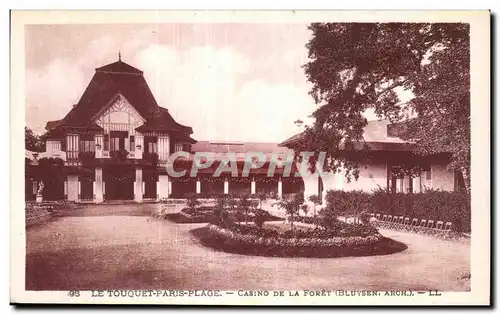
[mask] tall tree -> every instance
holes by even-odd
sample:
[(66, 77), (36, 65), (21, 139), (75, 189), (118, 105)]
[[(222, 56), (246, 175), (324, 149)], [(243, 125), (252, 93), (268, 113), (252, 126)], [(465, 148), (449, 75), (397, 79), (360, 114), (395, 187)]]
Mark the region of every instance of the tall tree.
[[(470, 161), (470, 149), (469, 24), (433, 23), (314, 23), (309, 26), (312, 36), (307, 45), (311, 61), (304, 65), (306, 76), (313, 85), (310, 93), (319, 107), (313, 114), (315, 121), (312, 126), (307, 126), (302, 139), (296, 148), (327, 152), (328, 167), (335, 170), (341, 165), (345, 168), (347, 177), (358, 175), (359, 160), (354, 159), (357, 155), (347, 156), (340, 153), (342, 148), (349, 148), (363, 140), (363, 129), (368, 123), (363, 113), (371, 107), (379, 118), (387, 118), (394, 122), (408, 118), (408, 113), (415, 113), (417, 117), (408, 121), (401, 130), (401, 137), (416, 143), (415, 154), (451, 153), (450, 168), (461, 168), (467, 180)], [(407, 100), (400, 99), (402, 89), (413, 92), (414, 98)]]

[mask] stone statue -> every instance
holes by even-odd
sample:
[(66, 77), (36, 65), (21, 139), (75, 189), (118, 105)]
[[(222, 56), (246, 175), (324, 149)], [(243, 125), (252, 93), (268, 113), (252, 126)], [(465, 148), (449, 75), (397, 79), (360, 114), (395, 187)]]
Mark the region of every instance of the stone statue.
[(36, 202), (42, 202), (43, 200), (43, 196), (42, 194), (44, 187), (43, 181), (40, 181), (40, 182), (37, 193), (36, 198)]
[(38, 190), (37, 195), (42, 195), (43, 190), (44, 186), (44, 184), (42, 180), (39, 185), (39, 186)]

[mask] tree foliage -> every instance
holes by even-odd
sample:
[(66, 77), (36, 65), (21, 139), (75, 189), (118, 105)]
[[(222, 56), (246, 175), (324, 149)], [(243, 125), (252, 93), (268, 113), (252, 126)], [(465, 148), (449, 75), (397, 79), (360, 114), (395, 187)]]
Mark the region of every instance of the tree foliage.
[(294, 194), (288, 198), (284, 198), (276, 203), (276, 204), (280, 209), (284, 209), (286, 214), (288, 217), (291, 227), (292, 232), (294, 230), (294, 226), (295, 216), (299, 216), (299, 210), (304, 201), (302, 194)]
[[(469, 24), (436, 23), (313, 23), (309, 27), (313, 34), (307, 45), (310, 61), (304, 67), (307, 78), (312, 84), (311, 95), (319, 106), (313, 114), (314, 124), (306, 127), (302, 141), (295, 145), (297, 149), (327, 153), (327, 166), (335, 171), (344, 166), (348, 178), (353, 174), (356, 178), (360, 160), (356, 160), (356, 154), (346, 154), (354, 145), (363, 141), (363, 129), (368, 124), (363, 112), (371, 108), (378, 117), (388, 119), (394, 122), (407, 121), (399, 131), (402, 138), (416, 143), (415, 154), (428, 155), (443, 153), (451, 153), (449, 168), (460, 168), (468, 173), (470, 161), (470, 113)], [(410, 91), (414, 98), (402, 99), (403, 91)]]
[(244, 211), (245, 217), (245, 224), (248, 225), (248, 211), (249, 211), (252, 204), (247, 195), (242, 195), (244, 196), (241, 196), (238, 203), (238, 207), (242, 210)]
[(31, 151), (37, 152), (41, 152), (45, 151), (45, 144), (40, 135), (38, 135), (29, 128), (25, 126), (25, 149)]
[(187, 195), (186, 205), (187, 203), (188, 208), (194, 211), (196, 208), (197, 207), (201, 205), (201, 203), (198, 199), (198, 198), (197, 194), (193, 193), (191, 193)]

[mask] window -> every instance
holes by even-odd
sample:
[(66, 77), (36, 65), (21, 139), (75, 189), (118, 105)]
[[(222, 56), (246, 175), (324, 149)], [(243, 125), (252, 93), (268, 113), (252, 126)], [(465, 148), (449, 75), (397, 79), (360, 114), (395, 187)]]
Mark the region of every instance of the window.
[(149, 136), (148, 137), (144, 137), (144, 151), (146, 152), (153, 153), (157, 153), (157, 137), (153, 137)]
[(105, 151), (109, 151), (109, 134), (105, 134), (104, 137), (104, 146), (103, 150)]
[(80, 148), (79, 146), (80, 151), (85, 152), (91, 152), (95, 151), (95, 146), (94, 141), (85, 140), (81, 140), (80, 143)]
[(116, 137), (111, 137), (110, 142), (110, 151), (116, 151), (120, 150), (120, 138)]
[(76, 159), (78, 158), (79, 144), (79, 136), (77, 135), (67, 135), (67, 158), (70, 160)]
[(148, 145), (148, 150), (147, 152), (153, 153), (157, 153), (157, 143), (155, 142), (149, 142)]
[(95, 146), (94, 137), (91, 135), (82, 135), (81, 137), (80, 135), (79, 150), (79, 151), (86, 152), (94, 152), (95, 150)]
[(432, 177), (431, 174), (431, 170), (430, 168), (425, 171), (426, 175), (426, 180), (429, 180), (430, 181)]
[(174, 152), (178, 152), (183, 151), (183, 147), (182, 143), (176, 143), (174, 147)]
[(456, 191), (463, 190), (466, 188), (464, 179), (463, 174), (460, 170), (455, 170), (454, 183), (454, 188)]
[(135, 137), (131, 135), (129, 138), (130, 146), (130, 151), (135, 151), (136, 147), (135, 149)]

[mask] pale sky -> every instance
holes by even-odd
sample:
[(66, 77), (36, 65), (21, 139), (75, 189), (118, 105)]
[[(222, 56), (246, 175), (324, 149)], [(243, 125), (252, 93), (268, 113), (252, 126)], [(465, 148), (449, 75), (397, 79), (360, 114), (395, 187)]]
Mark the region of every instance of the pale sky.
[(308, 122), (307, 116), (317, 107), (308, 93), (310, 86), (301, 67), (308, 60), (305, 45), (311, 35), (305, 24), (228, 24), (84, 25), (38, 25), (26, 27), (26, 87), (27, 125), (38, 133), (43, 132), (46, 121), (61, 119), (78, 101), (91, 79), (97, 67), (117, 61), (120, 49), (123, 61), (143, 71), (146, 79), (159, 105), (168, 109), (178, 122), (193, 127), (195, 140), (208, 140), (280, 142), (299, 131), (293, 122), (299, 118)]

